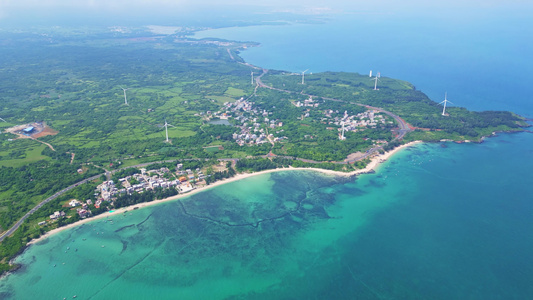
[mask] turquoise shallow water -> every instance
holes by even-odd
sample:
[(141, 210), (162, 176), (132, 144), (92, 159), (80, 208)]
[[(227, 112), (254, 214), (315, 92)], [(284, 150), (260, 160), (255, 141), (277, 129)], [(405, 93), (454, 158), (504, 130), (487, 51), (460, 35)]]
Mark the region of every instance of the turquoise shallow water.
[(529, 134), (501, 135), (481, 144), (422, 144), (406, 149), (379, 167), (377, 173), (349, 179), (336, 178), (306, 171), (292, 171), (261, 175), (215, 188), (177, 202), (167, 203), (64, 231), (30, 248), (18, 259), (24, 268), (0, 282), (1, 299), (29, 299), (38, 294), (44, 299), (59, 299), (76, 295), (81, 299), (149, 299), (399, 299), (523, 299), (532, 294), (533, 262), (530, 254), (533, 247), (533, 205), (530, 196), (532, 161), (521, 159), (523, 154), (533, 154), (533, 135)]
[[(0, 281), (0, 299), (60, 299), (77, 295), (79, 299), (507, 299), (528, 299), (533, 293), (533, 236), (533, 200), (531, 196), (533, 161), (533, 134), (500, 134), (481, 144), (422, 144), (403, 151), (379, 167), (378, 172), (349, 180), (330, 177), (311, 172), (285, 172), (259, 176), (221, 186), (178, 202), (168, 203), (97, 222), (60, 233), (28, 249), (18, 260), (24, 266), (20, 271)], [(532, 117), (531, 84), (533, 65), (530, 49), (531, 18), (524, 18), (525, 11), (511, 5), (507, 10), (523, 11), (517, 14), (483, 10), (483, 14), (459, 15), (360, 16), (336, 20), (328, 24), (245, 28), (216, 31), (220, 37), (259, 41), (263, 45), (241, 53), (246, 60), (263, 67), (300, 71), (309, 68), (313, 71), (381, 71), (383, 75), (409, 80), (437, 101), (447, 89), (449, 99), (470, 109), (508, 109)]]
[(360, 193), (356, 187), (345, 189), (336, 179), (311, 172), (284, 172), (270, 175), (263, 175), (228, 184), (179, 201), (133, 212), (124, 216), (114, 216), (112, 220), (99, 221), (60, 233), (29, 249), (19, 260), (26, 268), (7, 278), (2, 288), (4, 297), (16, 299), (29, 298), (36, 293), (48, 299), (76, 295), (81, 298), (104, 299), (115, 297), (134, 299), (158, 298), (223, 299), (230, 296), (256, 294), (278, 289), (283, 293), (287, 292), (282, 288), (284, 281), (304, 276), (308, 266), (316, 264), (325, 249), (339, 237), (362, 225), (366, 218), (363, 214), (385, 204), (367, 199), (360, 202), (360, 209), (347, 216), (335, 203), (339, 187), (346, 193)]

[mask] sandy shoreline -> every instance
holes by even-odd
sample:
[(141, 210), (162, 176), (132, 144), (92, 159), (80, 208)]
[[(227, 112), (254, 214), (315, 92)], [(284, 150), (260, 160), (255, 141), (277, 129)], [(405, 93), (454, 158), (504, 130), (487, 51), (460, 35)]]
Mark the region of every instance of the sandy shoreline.
[(419, 141), (414, 141), (400, 146), (390, 151), (380, 155), (375, 156), (367, 166), (363, 169), (350, 172), (341, 172), (317, 168), (295, 168), (291, 167), (287, 168), (281, 168), (268, 170), (252, 173), (242, 173), (230, 178), (218, 181), (208, 186), (194, 190), (185, 194), (180, 194), (160, 200), (156, 200), (149, 202), (141, 203), (134, 205), (117, 209), (110, 213), (105, 213), (89, 218), (49, 231), (37, 239), (31, 240), (27, 245), (31, 245), (47, 238), (59, 232), (84, 224), (104, 218), (124, 213), (133, 210), (134, 207), (142, 208), (176, 200), (193, 195), (224, 184), (244, 179), (250, 177), (263, 174), (286, 171), (302, 170), (320, 172), (325, 174), (339, 176), (348, 177), (371, 172), (381, 163), (385, 161), (401, 150), (421, 142)]

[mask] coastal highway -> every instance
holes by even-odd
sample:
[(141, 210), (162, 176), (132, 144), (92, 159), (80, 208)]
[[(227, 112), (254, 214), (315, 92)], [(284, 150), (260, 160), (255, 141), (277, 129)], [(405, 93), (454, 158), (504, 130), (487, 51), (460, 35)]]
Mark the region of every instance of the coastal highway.
[[(297, 92), (271, 87), (263, 83), (261, 79), (266, 73), (267, 75), (268, 70), (262, 68), (262, 74), (255, 78), (257, 87), (265, 88), (277, 91), (293, 94), (299, 94), (329, 101), (348, 103), (354, 104), (365, 107), (368, 109), (372, 109), (376, 111), (381, 112), (390, 116), (397, 122), (399, 127), (398, 134), (392, 141), (401, 140), (411, 129), (407, 123), (401, 118), (393, 113), (380, 108), (360, 103), (355, 102), (351, 102), (338, 99), (325, 97), (321, 97), (314, 95), (306, 94), (302, 92), (299, 93)], [(346, 160), (341, 163), (352, 163), (356, 161), (364, 159), (370, 156), (383, 147), (378, 146), (370, 149), (362, 156), (361, 156), (356, 159)], [(299, 159), (303, 161), (305, 160)]]
[[(60, 196), (66, 192), (80, 185), (104, 175), (109, 179), (113, 173), (126, 168), (138, 168), (147, 166), (152, 164), (173, 162), (177, 160), (166, 160), (162, 161), (145, 163), (110, 171), (102, 167), (99, 167), (105, 170), (105, 173), (99, 174), (83, 180), (72, 185), (62, 190), (47, 198), (34, 207), (29, 211), (9, 229), (0, 235), (0, 243), (8, 236), (14, 233), (28, 217), (44, 205)], [(407, 123), (398, 116), (388, 111), (375, 107), (359, 103), (350, 102), (332, 98), (321, 97), (272, 87), (264, 84), (261, 79), (268, 71), (267, 69), (263, 69), (246, 63), (241, 63), (253, 68), (262, 70), (261, 74), (255, 78), (256, 82), (256, 87), (252, 96), (254, 96), (258, 87), (294, 94), (300, 94), (330, 101), (350, 103), (358, 105), (381, 112), (390, 116), (399, 124), (398, 136), (393, 139), (393, 141), (400, 140), (411, 130)], [(341, 164), (349, 164), (369, 157), (382, 148), (381, 146), (376, 146), (366, 151), (363, 155), (353, 159), (347, 159), (341, 162), (334, 162)], [(219, 161), (232, 161), (234, 164), (239, 160), (230, 158), (228, 159), (219, 159)], [(318, 163), (320, 162), (298, 158), (294, 158), (305, 162), (314, 163)], [(233, 58), (229, 50), (228, 51), (229, 55)]]
[(99, 178), (103, 174), (99, 174), (83, 180), (57, 192), (53, 195), (47, 198), (34, 207), (29, 211), (18, 221), (9, 229), (0, 235), (0, 243), (8, 236), (14, 233), (22, 224), (28, 217), (44, 205), (49, 202), (55, 199), (66, 192), (80, 185), (92, 180)]
[[(109, 180), (111, 177), (111, 175), (121, 170), (129, 168), (140, 168), (148, 166), (154, 164), (165, 163), (169, 163), (179, 161), (177, 160), (163, 160), (165, 161), (160, 161), (143, 163), (114, 170), (110, 171), (104, 168), (99, 166), (94, 166), (105, 170), (105, 172), (85, 179), (80, 181), (65, 188), (57, 192), (51, 196), (47, 198), (38, 204), (29, 211), (9, 229), (1, 234), (0, 235), (0, 243), (7, 237), (14, 233), (23, 223), (27, 218), (47, 203), (57, 198), (63, 194), (67, 192), (80, 185), (99, 178), (104, 174)], [(234, 165), (239, 159), (229, 158), (227, 159), (219, 159), (219, 161), (231, 161)], [(183, 159), (186, 160), (194, 160), (192, 159)]]
[(0, 243), (8, 236), (14, 233), (23, 223), (27, 218), (44, 205), (49, 202), (57, 198), (63, 194), (82, 184), (96, 179), (104, 175), (109, 179), (114, 173), (123, 169), (130, 168), (138, 168), (147, 166), (152, 164), (173, 162), (177, 160), (164, 160), (166, 161), (161, 161), (145, 163), (140, 164), (126, 167), (119, 169), (111, 171), (107, 170), (102, 167), (98, 167), (106, 170), (106, 172), (87, 178), (57, 192), (51, 196), (47, 198), (34, 207), (29, 211), (9, 229), (0, 235)]

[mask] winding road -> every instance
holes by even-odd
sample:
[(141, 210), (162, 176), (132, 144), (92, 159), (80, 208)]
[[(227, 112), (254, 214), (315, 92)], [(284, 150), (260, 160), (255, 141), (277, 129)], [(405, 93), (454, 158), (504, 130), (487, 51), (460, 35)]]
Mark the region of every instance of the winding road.
[(49, 202), (55, 199), (66, 192), (67, 192), (80, 185), (92, 180), (99, 178), (103, 174), (99, 174), (83, 180), (72, 185), (57, 192), (53, 195), (47, 198), (34, 207), (29, 211), (18, 221), (9, 229), (0, 235), (0, 243), (8, 236), (14, 233), (22, 224), (28, 217), (44, 205)]
[[(272, 87), (263, 83), (261, 79), (264, 75), (268, 73), (268, 69), (263, 69), (253, 65), (246, 63), (239, 62), (239, 63), (255, 69), (259, 69), (263, 71), (259, 76), (255, 78), (256, 86), (253, 93), (249, 98), (255, 96), (256, 92), (259, 87), (292, 94), (299, 94), (330, 101), (349, 103), (358, 105), (384, 113), (395, 119), (399, 125), (398, 136), (393, 139), (393, 141), (400, 140), (411, 130), (407, 123), (398, 116), (388, 111), (375, 107), (359, 103), (346, 101), (333, 98), (321, 97)], [(101, 167), (105, 172), (80, 181), (72, 185), (57, 192), (53, 195), (47, 198), (34, 207), (29, 211), (9, 229), (0, 235), (0, 243), (7, 237), (14, 233), (22, 224), (27, 218), (44, 205), (76, 187), (89, 181), (95, 180), (104, 174), (109, 180), (114, 173), (127, 168), (136, 168), (148, 166), (152, 164), (174, 162), (178, 160), (166, 160), (164, 161), (150, 162), (126, 167), (111, 171)], [(372, 155), (383, 147), (381, 146), (377, 146), (370, 149), (363, 155), (353, 159), (347, 159), (341, 162), (334, 162), (340, 164), (349, 164), (366, 158)], [(321, 162), (311, 160), (291, 157), (279, 156), (280, 157), (295, 159), (305, 162), (312, 163), (319, 163)], [(231, 158), (219, 159), (219, 161), (231, 161), (235, 164), (239, 159)], [(228, 53), (233, 60), (235, 60), (229, 49), (228, 48)], [(271, 157), (269, 154), (262, 157)]]
[(111, 178), (111, 175), (121, 170), (129, 168), (138, 168), (148, 166), (152, 164), (174, 162), (178, 160), (164, 160), (166, 161), (161, 161), (145, 163), (140, 164), (126, 167), (111, 171), (107, 170), (103, 167), (95, 166), (105, 170), (105, 172), (85, 179), (71, 185), (70, 186), (59, 191), (42, 201), (34, 207), (29, 211), (9, 229), (0, 235), (0, 243), (8, 236), (14, 233), (22, 224), (27, 218), (44, 205), (49, 202), (57, 198), (63, 194), (67, 192), (80, 185), (96, 179), (104, 175), (109, 179)]
[[(347, 103), (355, 104), (361, 106), (386, 114), (393, 118), (397, 122), (399, 126), (398, 135), (391, 141), (401, 140), (411, 129), (407, 123), (403, 119), (389, 111), (384, 110), (384, 109), (360, 103), (355, 102), (351, 102), (333, 98), (324, 97), (291, 91), (272, 87), (267, 85), (263, 83), (261, 79), (264, 75), (268, 73), (268, 69), (262, 69), (262, 74), (255, 78), (257, 84), (256, 89), (257, 91), (257, 87), (265, 88), (277, 91), (293, 94), (299, 94), (311, 97), (322, 99), (327, 101), (331, 101)], [(346, 164), (353, 163), (356, 161), (362, 160), (372, 155), (377, 151), (383, 148), (382, 146), (377, 146), (370, 149), (362, 156), (358, 157), (354, 159), (347, 159), (342, 162), (336, 162)], [(302, 161), (308, 162), (319, 163), (314, 161), (308, 160), (298, 159)]]

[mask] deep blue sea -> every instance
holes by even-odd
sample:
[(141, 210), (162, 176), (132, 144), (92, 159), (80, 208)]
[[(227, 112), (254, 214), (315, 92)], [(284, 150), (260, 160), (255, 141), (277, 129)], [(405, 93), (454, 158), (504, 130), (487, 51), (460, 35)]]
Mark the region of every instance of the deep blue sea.
[(260, 47), (247, 49), (240, 54), (248, 62), (266, 68), (285, 70), (296, 72), (343, 71), (367, 74), (372, 69), (375, 75), (379, 70), (381, 75), (409, 81), (435, 101), (442, 102), (447, 91), (449, 100), (460, 106), (473, 110), (510, 110), (533, 117), (533, 61), (532, 57), (533, 39), (532, 13), (524, 15), (520, 7), (514, 7), (515, 11), (504, 13), (499, 7), (492, 10), (484, 10), (446, 15), (437, 12), (402, 14), (368, 14), (338, 15), (323, 24), (296, 24), (285, 26), (256, 26), (218, 29), (197, 33), (195, 37), (214, 37), (245, 41), (255, 41), (261, 43)]
[[(182, 200), (145, 209), (62, 232), (28, 249), (18, 260), (24, 266), (22, 270), (0, 281), (0, 299), (30, 299), (37, 295), (44, 299), (60, 299), (77, 295), (79, 299), (460, 299), (531, 299), (533, 292), (533, 133), (498, 134), (480, 144), (437, 143), (416, 145), (401, 152), (378, 167), (377, 172), (348, 179), (330, 177), (310, 172), (284, 172), (262, 175), (224, 185)], [(247, 62), (267, 68), (294, 71), (346, 71), (363, 73), (380, 71), (382, 75), (407, 80), (439, 103), (447, 90), (449, 101), (472, 110), (510, 110), (529, 117), (533, 117), (533, 60), (532, 43), (533, 19), (516, 4), (502, 11), (498, 7), (457, 14), (363, 14), (339, 16), (323, 24), (249, 27), (222, 29), (199, 33), (197, 37), (214, 37), (261, 42), (261, 46), (240, 53)], [(248, 225), (267, 218), (274, 218), (257, 226)]]

